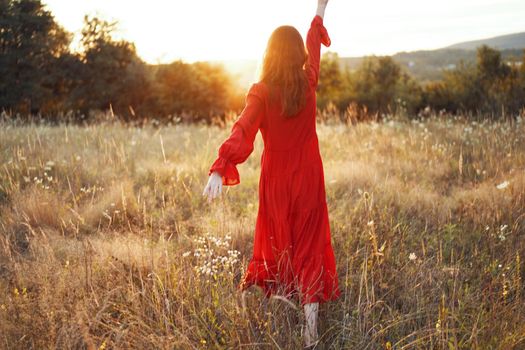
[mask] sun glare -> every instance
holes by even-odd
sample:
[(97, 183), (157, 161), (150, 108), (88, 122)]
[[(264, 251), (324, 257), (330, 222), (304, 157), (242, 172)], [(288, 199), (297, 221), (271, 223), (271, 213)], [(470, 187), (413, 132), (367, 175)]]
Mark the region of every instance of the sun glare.
[[(68, 30), (77, 33), (77, 42), (84, 15), (97, 15), (104, 19), (118, 21), (118, 32), (113, 36), (134, 42), (139, 55), (148, 63), (166, 63), (180, 58), (187, 61), (206, 60), (258, 59), (262, 56), (268, 38), (274, 28), (284, 24), (294, 25), (305, 36), (316, 7), (315, 1), (293, 0), (284, 1), (280, 0), (253, 1), (239, 0), (220, 1), (208, 0), (176, 1), (151, 0), (146, 3), (135, 1), (111, 0), (72, 1), (68, 0), (43, 0), (61, 24)], [(401, 51), (438, 48), (462, 41), (482, 38), (525, 30), (521, 19), (525, 14), (525, 4), (520, 0), (478, 0), (421, 2), (414, 0), (354, 2), (331, 0), (326, 16), (327, 27), (332, 38), (332, 50), (343, 56), (358, 56), (372, 54), (391, 54)]]

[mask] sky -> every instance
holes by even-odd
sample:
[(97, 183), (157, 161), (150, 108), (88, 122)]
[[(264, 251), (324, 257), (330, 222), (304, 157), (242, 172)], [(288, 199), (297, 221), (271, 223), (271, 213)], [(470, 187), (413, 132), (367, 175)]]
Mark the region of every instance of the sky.
[[(150, 63), (167, 63), (180, 59), (188, 62), (214, 60), (260, 59), (272, 30), (281, 25), (293, 25), (301, 32), (304, 38), (316, 11), (317, 0), (147, 0), (43, 0), (58, 22), (67, 30), (76, 34), (77, 43), (84, 15), (97, 16), (105, 20), (118, 22), (115, 38), (134, 42), (140, 57)], [(525, 0), (369, 0), (365, 1), (345, 0), (330, 0), (324, 18), (324, 23), (332, 40), (331, 48), (325, 50), (335, 51), (341, 56), (389, 55), (397, 52), (439, 48), (460, 42), (525, 31)]]

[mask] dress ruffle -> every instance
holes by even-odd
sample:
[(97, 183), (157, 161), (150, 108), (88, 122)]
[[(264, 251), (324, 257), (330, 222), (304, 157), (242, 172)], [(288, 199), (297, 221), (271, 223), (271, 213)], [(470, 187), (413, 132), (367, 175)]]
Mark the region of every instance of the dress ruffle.
[(319, 304), (338, 299), (342, 293), (338, 285), (338, 279), (335, 271), (329, 269), (329, 265), (326, 261), (326, 254), (333, 250), (328, 246), (323, 253), (306, 257), (299, 260), (295, 260), (292, 264), (295, 272), (291, 274), (278, 268), (278, 264), (274, 261), (261, 259), (254, 259), (250, 260), (242, 281), (236, 286), (241, 292), (254, 285), (260, 286), (267, 299), (273, 295), (280, 295), (290, 299), (294, 297), (298, 298), (301, 306), (310, 303), (318, 302)]
[(240, 183), (240, 176), (236, 165), (232, 163), (226, 159), (219, 156), (212, 165), (209, 170), (208, 176), (212, 174), (215, 170), (221, 175), (223, 180), (223, 185), (235, 185)]
[(318, 15), (316, 15), (312, 21), (311, 25), (317, 27), (320, 33), (321, 38), (321, 42), (324, 46), (329, 47), (331, 44), (331, 40), (326, 29), (323, 24), (323, 18)]

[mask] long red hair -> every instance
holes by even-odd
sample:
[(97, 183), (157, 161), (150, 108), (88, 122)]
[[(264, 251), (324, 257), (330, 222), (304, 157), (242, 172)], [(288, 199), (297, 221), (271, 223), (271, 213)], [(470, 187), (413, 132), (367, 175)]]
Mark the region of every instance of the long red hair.
[(293, 26), (281, 26), (274, 30), (269, 39), (264, 56), (260, 80), (264, 82), (270, 89), (270, 96), (274, 101), (279, 95), (282, 106), (282, 113), (287, 117), (294, 117), (305, 105), (308, 82), (304, 66), (307, 60), (307, 53), (302, 36)]

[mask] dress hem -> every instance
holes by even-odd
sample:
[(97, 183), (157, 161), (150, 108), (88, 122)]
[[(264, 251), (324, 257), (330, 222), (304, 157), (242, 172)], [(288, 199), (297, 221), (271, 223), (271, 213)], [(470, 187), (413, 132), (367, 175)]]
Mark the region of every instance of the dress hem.
[(325, 254), (317, 254), (302, 258), (301, 270), (298, 274), (307, 279), (304, 283), (310, 285), (316, 285), (316, 290), (310, 289), (310, 286), (304, 286), (302, 291), (299, 282), (302, 278), (296, 275), (280, 278), (275, 260), (268, 260), (252, 258), (249, 263), (246, 272), (241, 281), (237, 286), (238, 290), (243, 291), (253, 286), (260, 287), (266, 298), (278, 295), (287, 298), (297, 298), (301, 306), (310, 303), (318, 302), (320, 304), (335, 300), (339, 298), (341, 294), (336, 273), (325, 269), (325, 264), (321, 263), (321, 269), (315, 274), (320, 274), (315, 278), (318, 282), (313, 283), (308, 278), (313, 277), (308, 273), (313, 270), (308, 267), (320, 262), (315, 260), (324, 260)]

